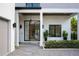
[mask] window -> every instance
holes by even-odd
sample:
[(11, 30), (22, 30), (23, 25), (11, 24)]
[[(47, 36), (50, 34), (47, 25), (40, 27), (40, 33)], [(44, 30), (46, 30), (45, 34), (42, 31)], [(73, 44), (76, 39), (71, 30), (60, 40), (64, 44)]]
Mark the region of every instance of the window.
[(26, 3), (27, 8), (28, 7), (32, 7), (33, 6), (32, 3)]
[(40, 3), (26, 3), (26, 7), (40, 7)]
[(49, 36), (52, 37), (61, 37), (61, 25), (49, 25)]

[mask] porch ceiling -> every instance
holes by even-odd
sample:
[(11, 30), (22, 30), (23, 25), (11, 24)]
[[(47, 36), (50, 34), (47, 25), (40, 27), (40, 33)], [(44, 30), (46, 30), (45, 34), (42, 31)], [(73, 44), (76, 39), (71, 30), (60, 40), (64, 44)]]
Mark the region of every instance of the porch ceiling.
[(70, 15), (74, 13), (72, 13), (43, 13), (43, 15)]
[(40, 15), (40, 13), (22, 13), (20, 14), (27, 15)]
[[(70, 15), (74, 13), (72, 13), (43, 13), (43, 15)], [(40, 13), (21, 13), (19, 14), (26, 15), (40, 15)]]

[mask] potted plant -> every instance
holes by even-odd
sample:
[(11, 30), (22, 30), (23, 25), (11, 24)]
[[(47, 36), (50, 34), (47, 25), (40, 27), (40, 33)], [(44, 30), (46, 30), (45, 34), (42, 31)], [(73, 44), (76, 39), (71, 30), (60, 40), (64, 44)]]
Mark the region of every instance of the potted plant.
[(63, 39), (66, 40), (67, 40), (68, 33), (64, 30), (63, 33)]
[(46, 42), (47, 40), (47, 38), (49, 34), (48, 35), (48, 31), (47, 29), (44, 33), (44, 38)]

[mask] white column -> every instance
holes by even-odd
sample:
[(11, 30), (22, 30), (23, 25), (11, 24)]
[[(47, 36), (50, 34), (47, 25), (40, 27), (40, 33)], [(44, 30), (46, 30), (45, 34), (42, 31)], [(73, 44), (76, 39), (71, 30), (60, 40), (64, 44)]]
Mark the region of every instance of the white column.
[(71, 15), (68, 21), (69, 22), (68, 25), (69, 29), (67, 30), (68, 32), (68, 39), (66, 40), (71, 40), (71, 18), (74, 16), (72, 15)]
[(42, 28), (43, 24), (43, 14), (41, 10), (40, 15), (40, 46), (43, 46), (43, 28), (42, 30), (43, 26)]
[(15, 36), (15, 46), (19, 46), (19, 13), (17, 12), (16, 11), (15, 16), (16, 26), (16, 30), (15, 33), (16, 31)]
[(63, 29), (67, 31), (68, 35), (67, 40), (71, 40), (71, 21), (70, 23), (71, 19), (69, 18), (66, 22), (66, 27)]
[(77, 16), (78, 21), (77, 26), (77, 38), (79, 41), (79, 13)]

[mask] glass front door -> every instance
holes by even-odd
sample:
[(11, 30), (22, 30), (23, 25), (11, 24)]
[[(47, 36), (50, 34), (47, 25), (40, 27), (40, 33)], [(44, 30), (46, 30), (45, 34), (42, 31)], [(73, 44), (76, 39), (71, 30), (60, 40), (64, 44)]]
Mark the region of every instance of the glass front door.
[(40, 21), (36, 20), (27, 20), (29, 21), (24, 21), (24, 31), (25, 35), (23, 36), (25, 36), (25, 40), (35, 41), (39, 41), (40, 37)]

